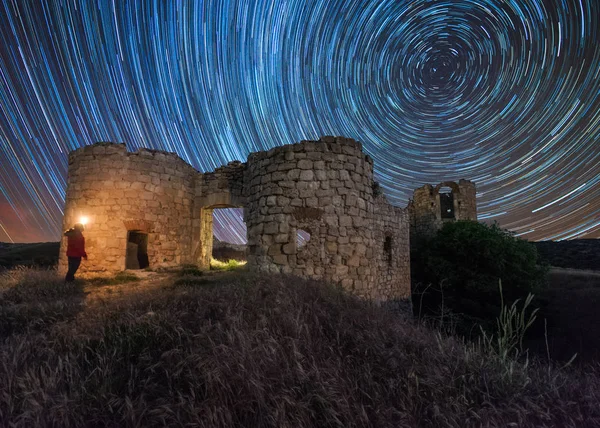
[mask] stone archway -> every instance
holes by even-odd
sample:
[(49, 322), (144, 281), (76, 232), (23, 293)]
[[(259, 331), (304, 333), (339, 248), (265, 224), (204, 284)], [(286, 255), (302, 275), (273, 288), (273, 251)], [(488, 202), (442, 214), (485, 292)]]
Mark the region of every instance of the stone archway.
[(455, 182), (450, 181), (446, 181), (439, 184), (435, 186), (433, 190), (433, 194), (435, 195), (439, 193), (440, 189), (444, 187), (450, 187), (448, 188), (452, 189), (452, 192), (456, 194), (461, 194), (459, 185)]
[(447, 181), (439, 184), (433, 188), (432, 195), (435, 199), (435, 206), (433, 203), (435, 210), (435, 217), (439, 220), (455, 220), (458, 210), (457, 203), (460, 196), (460, 186), (456, 183), (451, 181)]

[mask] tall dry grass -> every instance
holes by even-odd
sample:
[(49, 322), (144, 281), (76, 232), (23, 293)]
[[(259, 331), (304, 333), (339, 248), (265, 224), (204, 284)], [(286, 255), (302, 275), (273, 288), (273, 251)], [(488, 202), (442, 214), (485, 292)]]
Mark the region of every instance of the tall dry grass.
[(26, 267), (18, 267), (11, 270), (0, 272), (0, 337), (17, 333), (30, 334), (51, 328), (54, 324), (72, 319), (79, 313), (84, 296), (82, 282), (64, 283), (64, 277), (58, 275), (56, 269), (37, 269)]
[(115, 302), (114, 306), (81, 313), (75, 320), (57, 323), (47, 330), (5, 333), (0, 346), (0, 426), (71, 426), (338, 427), (366, 426), (387, 427), (600, 427), (600, 371), (591, 366), (584, 375), (574, 370), (556, 370), (543, 365), (513, 363), (509, 372), (502, 358), (435, 333), (423, 327), (399, 320), (394, 313), (347, 295), (325, 284), (288, 277), (237, 275), (215, 288), (181, 285)]

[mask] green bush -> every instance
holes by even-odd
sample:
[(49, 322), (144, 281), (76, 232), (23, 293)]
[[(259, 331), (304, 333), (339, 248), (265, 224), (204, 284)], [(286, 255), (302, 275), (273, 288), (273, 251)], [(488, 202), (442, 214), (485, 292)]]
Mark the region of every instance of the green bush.
[(440, 309), (460, 315), (458, 330), (470, 330), (475, 323), (479, 323), (486, 329), (492, 326), (494, 321), (500, 313), (501, 298), (498, 288), (499, 279), (503, 285), (504, 301), (509, 304), (520, 298), (524, 298), (530, 293), (536, 294), (544, 286), (547, 267), (541, 263), (534, 245), (516, 237), (496, 224), (488, 225), (472, 221), (447, 222), (433, 238), (417, 238), (413, 244), (411, 259), (413, 279), (413, 297), (417, 314), (426, 315), (439, 314)]

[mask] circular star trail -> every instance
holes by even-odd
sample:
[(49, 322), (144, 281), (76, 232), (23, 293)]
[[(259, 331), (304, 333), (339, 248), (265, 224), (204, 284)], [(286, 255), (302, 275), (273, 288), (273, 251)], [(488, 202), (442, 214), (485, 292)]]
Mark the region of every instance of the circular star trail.
[[(0, 6), (0, 165), (0, 240), (29, 241), (57, 240), (60, 232), (69, 150), (98, 141), (126, 142), (131, 150), (142, 147), (172, 151), (203, 172), (235, 159), (244, 160), (250, 152), (325, 135), (341, 135), (359, 140), (375, 161), (376, 175), (391, 202), (404, 207), (416, 186), (467, 177), (477, 183), (479, 219), (498, 222), (528, 240), (600, 237), (600, 17), (598, 0), (540, 0), (333, 1), (122, 1), (1, 1)], [(240, 213), (228, 212), (216, 217), (218, 238), (239, 242), (244, 234)]]

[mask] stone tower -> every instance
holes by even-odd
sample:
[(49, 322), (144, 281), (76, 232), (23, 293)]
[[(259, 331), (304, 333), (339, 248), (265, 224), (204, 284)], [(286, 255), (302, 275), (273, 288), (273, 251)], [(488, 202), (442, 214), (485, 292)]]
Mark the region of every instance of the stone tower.
[(458, 183), (449, 181), (434, 186), (427, 184), (415, 190), (412, 199), (407, 207), (410, 215), (411, 233), (413, 237), (419, 235), (430, 236), (442, 227), (445, 222), (460, 220), (477, 220), (476, 195), (476, 185), (469, 180), (461, 179)]
[[(247, 228), (247, 256), (249, 270), (290, 274), (333, 282), (358, 295), (379, 300), (408, 297), (410, 293), (409, 215), (407, 210), (391, 206), (383, 195), (375, 190), (372, 159), (363, 153), (361, 143), (341, 137), (323, 137), (318, 141), (306, 141), (248, 155), (247, 163), (236, 161), (203, 175), (174, 154), (143, 149), (131, 154), (123, 144), (100, 143), (78, 149), (69, 155), (69, 172), (63, 225), (66, 230), (84, 216), (90, 219), (85, 231), (89, 260), (80, 267), (84, 273), (114, 273), (126, 269), (172, 267), (188, 263), (207, 268), (212, 257), (212, 210), (227, 207), (242, 207)], [(301, 247), (297, 241), (298, 231), (305, 231), (311, 238)], [(66, 264), (63, 238), (60, 266), (64, 271)]]

